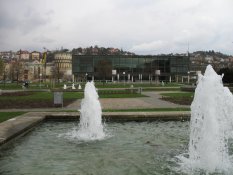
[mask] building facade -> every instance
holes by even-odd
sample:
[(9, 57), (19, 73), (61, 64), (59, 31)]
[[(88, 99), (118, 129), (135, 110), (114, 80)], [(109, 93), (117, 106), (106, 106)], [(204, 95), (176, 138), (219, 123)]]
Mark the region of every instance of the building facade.
[(25, 50), (26, 51), (21, 50), (17, 52), (17, 58), (21, 60), (27, 60), (28, 61), (30, 57), (30, 53), (29, 52)]
[(34, 51), (32, 52), (31, 53), (31, 59), (32, 61), (37, 60), (41, 59), (40, 58), (40, 52)]
[(71, 76), (72, 74), (72, 54), (68, 52), (59, 52), (54, 55), (54, 61), (56, 69), (59, 69), (59, 72), (61, 72), (65, 75), (67, 76)]
[[(124, 80), (133, 81), (152, 81), (158, 79), (162, 81), (176, 81), (180, 77), (187, 75), (189, 71), (189, 56), (153, 56), (122, 55), (118, 56), (108, 55), (104, 56), (100, 55), (84, 55), (72, 54), (72, 72), (74, 76), (75, 81), (81, 81), (86, 79), (101, 80), (105, 79), (107, 80), (120, 81)], [(108, 70), (111, 69), (111, 71)]]

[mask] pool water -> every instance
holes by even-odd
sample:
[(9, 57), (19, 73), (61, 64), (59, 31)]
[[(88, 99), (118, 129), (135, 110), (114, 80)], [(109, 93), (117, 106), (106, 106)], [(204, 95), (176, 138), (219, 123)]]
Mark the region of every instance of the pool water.
[(77, 126), (78, 122), (46, 122), (36, 128), (31, 132), (26, 135), (15, 140), (0, 148), (0, 174), (9, 175), (39, 175), (43, 174), (60, 175), (124, 175), (173, 174), (182, 174), (176, 170), (179, 165), (174, 161), (176, 156), (181, 154), (187, 152), (189, 137), (189, 122), (141, 122), (107, 123), (105, 127), (109, 136), (103, 140), (87, 142), (83, 142), (76, 139), (67, 138), (64, 133), (70, 132), (73, 128)]

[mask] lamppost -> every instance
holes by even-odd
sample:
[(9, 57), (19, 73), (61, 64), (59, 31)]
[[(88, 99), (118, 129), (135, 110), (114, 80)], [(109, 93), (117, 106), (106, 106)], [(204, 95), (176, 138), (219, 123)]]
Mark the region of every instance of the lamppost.
[(124, 87), (125, 85), (125, 72), (123, 72), (124, 80)]
[(87, 78), (88, 74), (86, 72), (85, 77), (86, 77), (86, 81), (87, 83)]
[(189, 78), (190, 73), (189, 70), (187, 73), (188, 73), (188, 83), (189, 85), (190, 77)]
[(39, 76), (40, 80), (39, 78), (40, 84), (39, 85), (41, 89), (41, 80), (42, 74), (40, 72)]
[(116, 76), (117, 72), (116, 70), (112, 70), (112, 84), (114, 81), (114, 77)]
[(159, 84), (159, 77), (161, 73), (161, 72), (158, 68), (156, 71), (155, 69), (156, 82), (156, 84)]

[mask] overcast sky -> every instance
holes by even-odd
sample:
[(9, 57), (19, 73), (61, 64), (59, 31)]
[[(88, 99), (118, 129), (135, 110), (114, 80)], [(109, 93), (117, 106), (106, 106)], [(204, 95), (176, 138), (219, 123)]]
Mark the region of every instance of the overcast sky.
[(114, 47), (133, 52), (137, 54), (183, 53), (187, 52), (189, 46), (190, 52), (201, 50), (213, 50), (222, 52), (228, 54), (233, 54), (233, 0), (0, 0), (0, 51), (7, 50), (17, 50), (21, 49), (31, 51), (35, 50), (42, 51), (44, 47), (53, 50), (61, 47), (70, 49), (80, 47), (87, 47), (96, 45), (106, 47)]

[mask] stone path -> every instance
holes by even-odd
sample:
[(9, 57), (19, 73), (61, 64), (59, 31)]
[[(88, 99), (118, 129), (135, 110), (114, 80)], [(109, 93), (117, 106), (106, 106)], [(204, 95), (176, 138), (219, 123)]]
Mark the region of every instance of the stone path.
[(151, 91), (149, 92), (143, 92), (143, 95), (145, 95), (149, 97), (144, 97), (140, 100), (142, 100), (148, 103), (152, 106), (154, 107), (152, 108), (169, 108), (186, 107), (191, 107), (188, 105), (181, 105), (172, 103), (167, 101), (161, 100), (161, 97), (163, 97), (159, 94), (164, 93), (172, 93), (177, 91), (158, 91), (160, 92), (156, 91)]
[[(169, 108), (186, 107), (190, 107), (187, 105), (180, 105), (165, 101), (164, 101), (160, 99), (161, 97), (160, 93), (162, 93), (163, 92), (151, 91), (149, 92), (143, 92), (143, 95), (145, 95), (149, 97), (131, 98), (108, 98), (100, 99), (100, 103), (101, 103), (103, 109), (131, 109), (136, 108), (140, 109), (145, 108)], [(72, 109), (70, 110), (80, 109), (80, 106), (81, 100), (76, 100), (75, 102), (64, 108), (67, 109)]]

